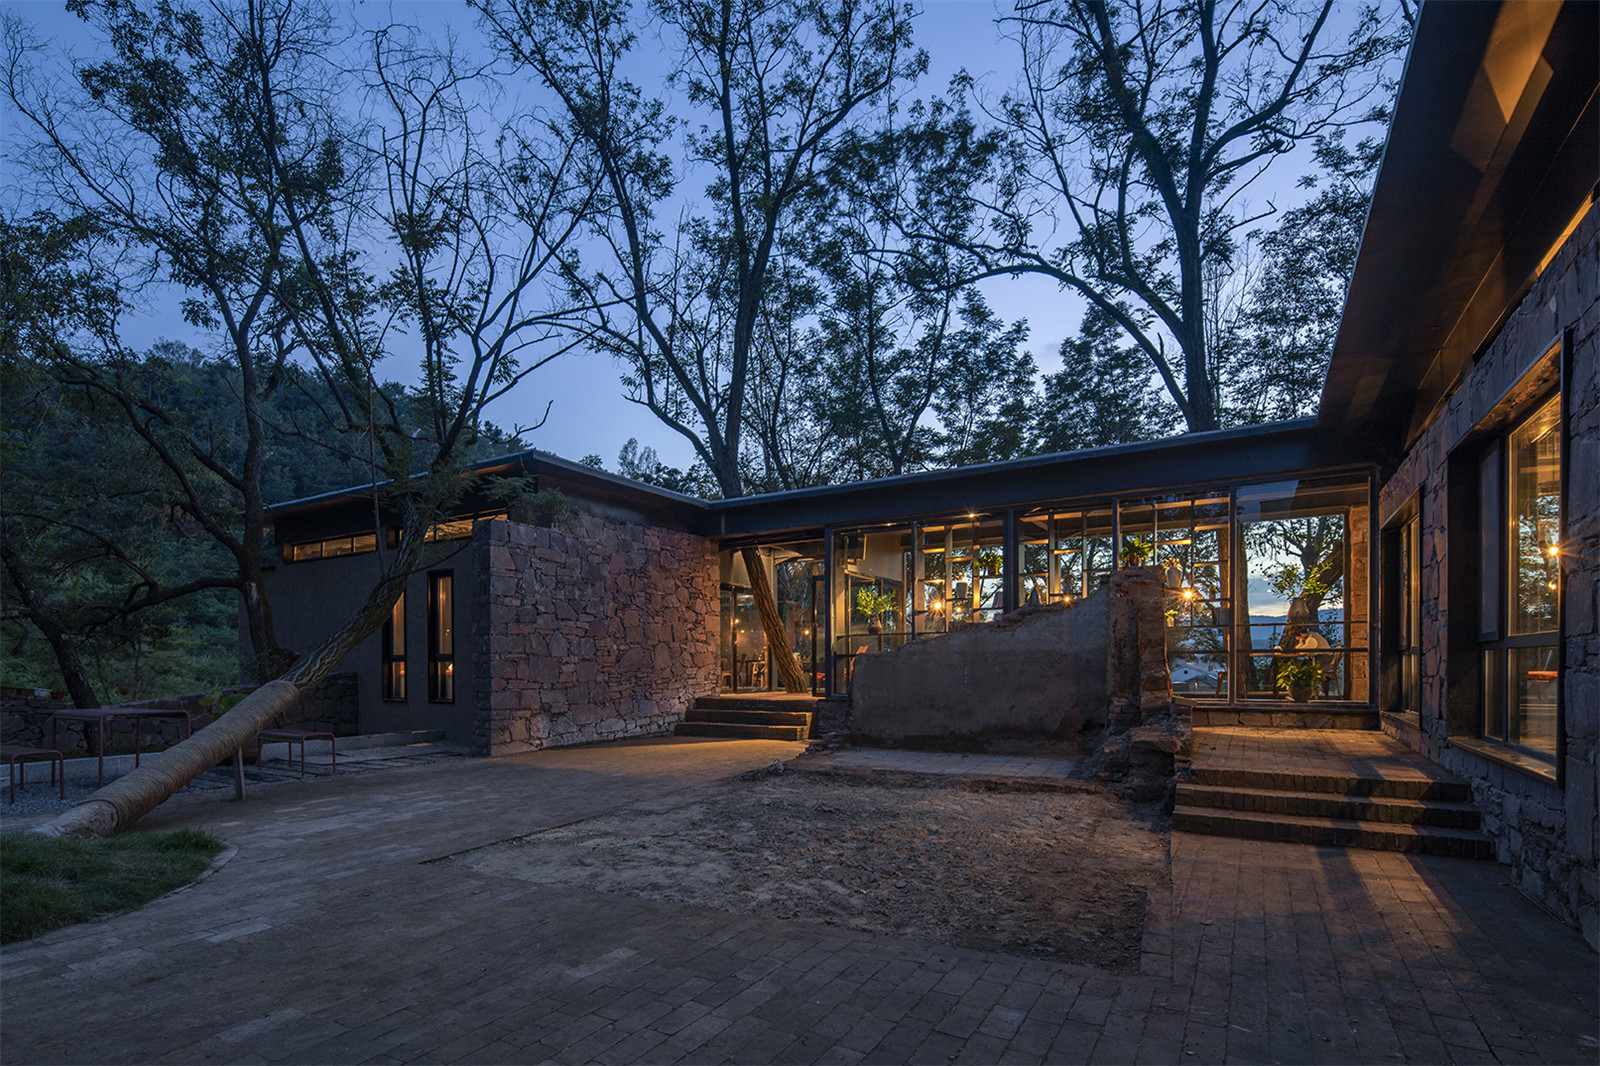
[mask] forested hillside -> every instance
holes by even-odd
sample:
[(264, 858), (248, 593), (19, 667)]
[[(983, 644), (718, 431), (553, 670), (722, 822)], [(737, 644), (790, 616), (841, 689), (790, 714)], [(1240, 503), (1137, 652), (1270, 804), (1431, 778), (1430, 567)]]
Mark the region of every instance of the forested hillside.
[[(127, 409), (107, 389), (74, 382), (69, 374), (25, 357), (0, 361), (0, 461), (3, 465), (6, 532), (16, 557), (6, 559), (0, 685), (62, 689), (61, 669), (38, 625), (25, 616), (14, 576), (18, 571), (76, 644), (101, 702), (215, 688), (239, 681), (239, 599), (227, 550), (207, 532), (181, 487), (186, 482), (200, 503), (221, 516), (238, 510), (237, 494), (207, 463), (229, 470), (241, 462), (243, 432), (237, 375), (227, 363), (181, 345), (163, 343), (118, 365), (115, 384), (139, 402)], [(332, 399), (319, 379), (288, 364), (266, 400), (267, 460), (262, 469), (263, 496), (269, 501), (288, 500), (372, 481), (364, 440), (337, 432), (328, 416)], [(488, 425), (469, 454), (482, 459), (517, 449), (517, 440)], [(402, 413), (411, 409), (403, 387), (391, 383), (384, 387)], [(159, 457), (162, 448), (180, 462), (184, 483)], [(182, 454), (189, 440), (202, 445), (203, 453)]]

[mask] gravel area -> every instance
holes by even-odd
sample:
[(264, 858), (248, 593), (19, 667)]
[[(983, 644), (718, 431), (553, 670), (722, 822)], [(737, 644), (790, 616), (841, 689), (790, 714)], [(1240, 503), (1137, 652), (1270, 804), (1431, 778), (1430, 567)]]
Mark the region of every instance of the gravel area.
[(961, 946), (1122, 969), (1137, 967), (1147, 897), (1170, 883), (1167, 835), (1155, 811), (1130, 809), (1113, 795), (1082, 784), (1077, 791), (975, 791), (972, 779), (863, 771), (847, 773), (769, 773), (730, 782), (706, 797), (664, 808), (646, 805), (441, 860), (486, 873), (556, 886), (582, 887), (659, 901), (813, 921)]

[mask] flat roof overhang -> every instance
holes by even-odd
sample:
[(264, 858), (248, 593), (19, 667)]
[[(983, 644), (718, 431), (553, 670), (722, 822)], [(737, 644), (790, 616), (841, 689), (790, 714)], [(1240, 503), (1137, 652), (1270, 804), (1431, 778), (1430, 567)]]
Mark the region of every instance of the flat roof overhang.
[[(649, 521), (722, 540), (743, 541), (765, 537), (813, 536), (825, 526), (867, 525), (921, 516), (952, 515), (1048, 504), (1053, 501), (1160, 492), (1190, 487), (1360, 470), (1392, 462), (1394, 457), (1375, 448), (1369, 437), (1318, 427), (1312, 418), (1039, 456), (956, 469), (922, 472), (887, 478), (716, 501), (696, 500), (534, 451), (479, 463), (479, 471), (497, 476), (534, 475), (541, 487), (557, 487), (585, 499), (620, 508)], [(268, 509), (281, 543), (294, 543), (371, 529), (373, 502), (370, 485), (277, 504)], [(491, 509), (486, 502), (468, 499), (457, 514)]]
[(1317, 424), (1326, 427), (1366, 427), (1392, 449), (1403, 450), (1414, 442), (1478, 351), (1524, 294), (1556, 240), (1593, 195), (1600, 176), (1600, 120), (1596, 98), (1600, 53), (1600, 5), (1590, 0), (1506, 0), (1456, 4), (1427, 0), (1421, 10), (1320, 404)]
[(1311, 418), (1294, 421), (1181, 436), (1162, 440), (1045, 455), (954, 470), (925, 472), (843, 485), (805, 489), (710, 503), (708, 508), (715, 524), (709, 535), (731, 539), (811, 533), (824, 526), (866, 525), (920, 516), (953, 515), (1038, 505), (1060, 500), (1158, 492), (1196, 486), (1367, 469), (1394, 460), (1360, 436), (1319, 428)]

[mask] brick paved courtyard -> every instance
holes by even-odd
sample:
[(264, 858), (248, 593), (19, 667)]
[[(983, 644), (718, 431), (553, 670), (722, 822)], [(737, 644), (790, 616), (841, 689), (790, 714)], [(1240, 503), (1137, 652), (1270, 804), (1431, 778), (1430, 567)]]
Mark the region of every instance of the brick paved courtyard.
[(239, 849), (215, 876), (136, 913), (59, 932), (0, 951), (0, 1059), (9, 1064), (100, 1062), (1211, 1062), (1596, 1062), (1597, 958), (1573, 932), (1525, 901), (1496, 864), (1174, 834), (1171, 899), (1152, 901), (1139, 973), (1128, 974), (935, 946), (915, 941), (494, 878), (428, 860), (610, 811), (650, 797), (683, 797), (741, 771), (796, 754), (801, 745), (759, 741), (703, 742), (680, 738), (554, 751), (275, 786), (241, 808), (204, 795), (174, 800), (145, 821), (149, 829), (204, 825)]

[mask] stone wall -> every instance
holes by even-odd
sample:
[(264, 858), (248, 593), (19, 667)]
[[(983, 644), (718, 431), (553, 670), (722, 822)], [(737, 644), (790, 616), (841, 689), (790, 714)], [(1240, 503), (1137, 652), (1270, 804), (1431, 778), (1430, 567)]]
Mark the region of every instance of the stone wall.
[(491, 522), (474, 544), (481, 609), (473, 626), (477, 717), (473, 745), (477, 754), (498, 755), (541, 748), (671, 732), (697, 697), (717, 692), (718, 581), (716, 549), (708, 539), (583, 511), (568, 521), (550, 528), (505, 521)]
[(947, 634), (913, 642), (889, 652), (856, 656), (850, 686), (851, 731), (862, 739), (896, 743), (1011, 734), (1076, 735), (1088, 727), (1109, 725), (1115, 733), (1138, 723), (1147, 712), (1170, 701), (1171, 691), (1166, 662), (1161, 571), (1157, 568), (1116, 571), (1108, 585), (1074, 604), (1026, 607), (986, 624), (960, 625)]
[[(353, 673), (332, 674), (272, 723), (272, 727), (313, 729), (348, 736), (357, 733), (358, 698), (357, 679)], [(37, 696), (35, 690), (0, 689), (0, 742), (46, 748), (51, 746), (50, 718), (54, 711), (71, 707), (70, 701)], [(195, 731), (210, 723), (217, 715), (201, 703), (210, 693), (192, 693), (130, 702), (116, 706), (160, 710), (187, 710)], [(96, 725), (74, 720), (60, 723), (55, 732), (55, 748), (70, 756), (95, 753)], [(180, 719), (140, 720), (140, 747), (147, 752), (181, 741), (185, 731)], [(126, 754), (135, 751), (132, 719), (110, 719), (106, 725), (105, 754)], [(251, 685), (222, 690), (228, 694), (244, 694), (253, 690)]]
[[(1600, 872), (1600, 820), (1597, 816), (1597, 728), (1600, 724), (1600, 613), (1596, 579), (1600, 564), (1600, 210), (1593, 209), (1542, 275), (1381, 490), (1379, 519), (1384, 525), (1415, 496), (1421, 512), (1422, 710), (1415, 721), (1386, 716), (1384, 729), (1469, 780), (1501, 861), (1512, 866), (1517, 884), (1532, 897), (1580, 927), (1589, 943), (1600, 948)], [(1464, 662), (1480, 653), (1472, 636), (1478, 607), (1475, 595), (1457, 608), (1469, 615), (1452, 630), (1449, 591), (1451, 568), (1472, 567), (1476, 556), (1475, 530), (1449, 531), (1451, 474), (1461, 479), (1463, 499), (1475, 497), (1476, 463), (1452, 460), (1452, 453), (1473, 432), (1498, 431), (1521, 399), (1534, 397), (1556, 384), (1558, 366), (1543, 361), (1553, 342), (1572, 329), (1575, 372), (1567, 387), (1570, 441), (1564, 568), (1565, 712), (1564, 758), (1560, 780), (1520, 767), (1477, 739), (1470, 723), (1477, 694), (1451, 691), (1452, 656)], [(1464, 647), (1451, 648), (1452, 633)]]

